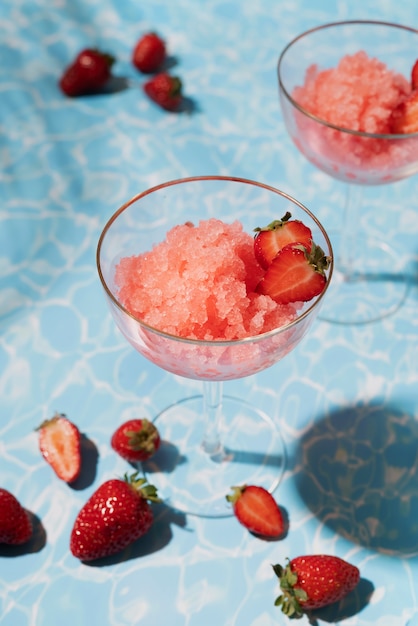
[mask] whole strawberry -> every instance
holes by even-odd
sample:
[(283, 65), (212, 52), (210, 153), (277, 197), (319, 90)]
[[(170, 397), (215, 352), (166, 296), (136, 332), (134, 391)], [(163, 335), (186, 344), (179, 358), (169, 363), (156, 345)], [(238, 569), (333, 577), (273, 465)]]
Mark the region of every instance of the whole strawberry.
[(160, 36), (153, 32), (151, 32), (143, 35), (134, 47), (132, 58), (133, 65), (139, 70), (144, 73), (152, 73), (157, 71), (163, 63), (166, 57), (166, 46), (164, 41)]
[(159, 502), (155, 486), (145, 484), (147, 480), (138, 478), (138, 473), (132, 475), (123, 479), (111, 479), (102, 484), (92, 495), (80, 511), (76, 519), (71, 533), (70, 544), (70, 550), (75, 557), (83, 561), (88, 561), (111, 555), (119, 552), (146, 533), (152, 525), (153, 519), (153, 514), (148, 501)]
[(253, 485), (244, 485), (239, 487), (232, 487), (232, 494), (226, 496), (227, 501), (232, 503), (235, 516), (242, 525), (252, 532), (263, 537), (277, 538), (284, 533), (284, 521), (281, 511), (272, 495), (264, 487)]
[(174, 77), (165, 72), (162, 72), (154, 76), (145, 83), (143, 87), (144, 91), (149, 98), (161, 107), (169, 111), (174, 111), (178, 109), (182, 99), (182, 85), (181, 81), (178, 77)]
[(25, 543), (32, 537), (32, 524), (28, 513), (19, 502), (14, 495), (5, 489), (0, 488), (0, 543), (15, 545), (20, 545)]
[(145, 418), (139, 419), (129, 420), (120, 425), (113, 434), (111, 440), (111, 446), (122, 458), (132, 463), (144, 461), (153, 456), (160, 446), (160, 436), (158, 431), (154, 424)]
[(95, 49), (83, 49), (77, 56), (73, 62), (64, 72), (59, 82), (59, 85), (64, 94), (70, 97), (75, 97), (98, 92), (102, 89), (109, 79), (111, 75), (111, 69), (114, 62), (114, 57), (108, 54)]
[(293, 243), (298, 243), (303, 245), (310, 251), (312, 239), (312, 233), (309, 227), (299, 220), (291, 220), (291, 213), (287, 212), (280, 220), (275, 220), (265, 227), (258, 227), (253, 230), (257, 233), (254, 239), (254, 251), (256, 259), (263, 269), (267, 269), (280, 250), (287, 245)]
[(306, 611), (320, 608), (341, 600), (357, 586), (360, 576), (359, 569), (338, 557), (323, 554), (319, 555), (300, 556), (293, 559), (284, 567), (275, 564), (272, 568), (279, 579), (282, 593), (275, 601), (275, 606), (280, 606), (283, 613), (290, 617), (299, 617)]
[(58, 477), (62, 480), (68, 483), (74, 482), (79, 476), (81, 469), (81, 436), (78, 427), (68, 419), (65, 415), (56, 413), (51, 419), (46, 420), (38, 427), (39, 439), (39, 447), (43, 457), (52, 468)]

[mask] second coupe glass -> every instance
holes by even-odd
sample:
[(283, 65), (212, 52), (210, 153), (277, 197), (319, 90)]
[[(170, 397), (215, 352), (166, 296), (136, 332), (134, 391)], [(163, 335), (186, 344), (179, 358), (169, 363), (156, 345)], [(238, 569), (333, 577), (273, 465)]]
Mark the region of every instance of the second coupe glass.
[[(340, 232), (330, 232), (335, 252), (335, 274), (329, 297), (321, 315), (322, 319), (343, 324), (357, 324), (378, 320), (396, 311), (405, 298), (407, 285), (404, 265), (398, 254), (386, 243), (384, 235), (376, 240), (360, 227), (362, 190), (365, 185), (385, 185), (418, 173), (418, 133), (404, 134), (381, 134), (350, 129), (330, 123), (320, 116), (310, 113), (307, 106), (303, 106), (298, 102), (297, 89), (304, 85), (308, 74), (337, 67), (342, 58), (363, 51), (369, 57), (379, 60), (394, 72), (401, 74), (408, 80), (418, 55), (418, 31), (409, 27), (374, 21), (348, 21), (326, 24), (309, 30), (292, 40), (281, 53), (278, 65), (278, 76), (281, 107), (288, 132), (299, 151), (314, 165), (346, 185), (346, 202), (344, 207), (335, 207), (344, 215)], [(358, 86), (354, 75), (349, 97), (355, 97)], [(396, 215), (390, 227), (396, 229)]]

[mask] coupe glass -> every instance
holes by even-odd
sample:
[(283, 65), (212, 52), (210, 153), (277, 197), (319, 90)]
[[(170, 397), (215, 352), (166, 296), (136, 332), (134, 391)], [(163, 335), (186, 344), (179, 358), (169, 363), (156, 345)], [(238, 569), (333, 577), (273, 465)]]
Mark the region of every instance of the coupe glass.
[[(401, 74), (409, 81), (418, 50), (418, 31), (409, 27), (374, 21), (347, 21), (322, 25), (298, 36), (286, 46), (279, 58), (278, 71), (280, 102), (287, 130), (296, 147), (314, 165), (346, 185), (346, 207), (341, 207), (343, 222), (339, 233), (330, 232), (335, 252), (335, 273), (332, 287), (321, 317), (332, 322), (347, 324), (365, 323), (381, 319), (397, 310), (405, 298), (407, 283), (401, 257), (383, 241), (361, 235), (363, 186), (388, 184), (413, 175), (418, 171), (418, 133), (404, 134), (380, 134), (356, 131), (334, 125), (312, 114), (298, 103), (295, 88), (304, 85), (308, 69), (315, 65), (319, 71), (336, 67), (343, 56), (363, 51), (386, 64), (388, 68)], [(396, 229), (396, 216), (387, 229)]]
[[(275, 416), (276, 407), (272, 407), (272, 415), (268, 415), (242, 398), (222, 397), (222, 382), (252, 375), (274, 364), (296, 347), (316, 317), (332, 275), (332, 250), (328, 236), (314, 215), (296, 200), (280, 191), (257, 182), (229, 177), (209, 176), (176, 180), (152, 188), (136, 196), (121, 207), (108, 221), (100, 237), (97, 252), (98, 271), (113, 318), (123, 335), (136, 350), (154, 364), (178, 376), (203, 381), (203, 394), (175, 402), (154, 419), (164, 443), (156, 455), (142, 466), (144, 473), (173, 508), (201, 516), (226, 516), (232, 513), (225, 497), (232, 486), (251, 483), (262, 485), (271, 492), (279, 485), (285, 462), (285, 449)], [(115, 268), (120, 259), (149, 251), (153, 245), (164, 240), (168, 230), (177, 225), (217, 217), (229, 224), (239, 219), (246, 233), (281, 218), (288, 210), (295, 219), (300, 219), (311, 228), (314, 240), (330, 258), (327, 286), (322, 294), (301, 307), (296, 318), (285, 326), (260, 335), (233, 341), (210, 341), (187, 339), (162, 332), (132, 315), (118, 299), (118, 289), (115, 283)], [(280, 415), (280, 419), (292, 420), (292, 415)]]

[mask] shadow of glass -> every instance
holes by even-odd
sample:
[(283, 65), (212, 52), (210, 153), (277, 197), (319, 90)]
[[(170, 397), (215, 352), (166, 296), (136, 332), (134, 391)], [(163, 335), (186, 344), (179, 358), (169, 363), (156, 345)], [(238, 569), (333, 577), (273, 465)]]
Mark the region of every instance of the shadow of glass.
[[(150, 474), (158, 472), (170, 473), (174, 471), (176, 467), (186, 462), (187, 460), (185, 456), (181, 454), (178, 448), (173, 444), (163, 439), (158, 450), (149, 460), (142, 462), (141, 466), (145, 474)], [(132, 463), (132, 466), (138, 469), (138, 465)]]
[(389, 406), (381, 406), (370, 404), (351, 407), (334, 413), (319, 421), (301, 438), (294, 462), (295, 482), (300, 495), (319, 520), (341, 536), (354, 543), (391, 556), (418, 557), (418, 420)]

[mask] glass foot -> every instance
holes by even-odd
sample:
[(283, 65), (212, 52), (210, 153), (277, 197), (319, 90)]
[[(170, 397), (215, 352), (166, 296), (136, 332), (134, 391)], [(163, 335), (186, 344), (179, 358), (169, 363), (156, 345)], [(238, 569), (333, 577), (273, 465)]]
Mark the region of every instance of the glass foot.
[[(318, 315), (319, 319), (333, 323), (349, 325), (362, 324), (378, 321), (396, 312), (402, 305), (406, 296), (408, 283), (404, 261), (392, 248), (383, 242), (367, 238), (357, 237), (355, 242), (357, 253), (352, 252), (348, 254), (342, 247), (348, 245), (346, 240), (337, 233), (330, 232), (329, 236), (333, 247), (335, 260), (334, 273), (322, 308)], [(352, 259), (352, 263), (347, 263), (350, 272), (344, 271), (339, 260), (348, 257)]]
[(285, 449), (283, 440), (275, 424), (266, 414), (242, 400), (223, 396), (223, 418), (220, 433), (223, 447), (207, 453), (202, 446), (205, 424), (202, 418), (203, 402), (202, 395), (179, 401), (158, 415), (155, 422), (162, 439), (160, 450), (148, 462), (141, 464), (149, 482), (157, 487), (159, 495), (168, 505), (182, 512), (204, 517), (226, 517), (233, 514), (231, 506), (226, 500), (226, 495), (231, 492), (231, 487), (246, 484), (261, 485), (272, 493), (280, 482), (285, 464)]

